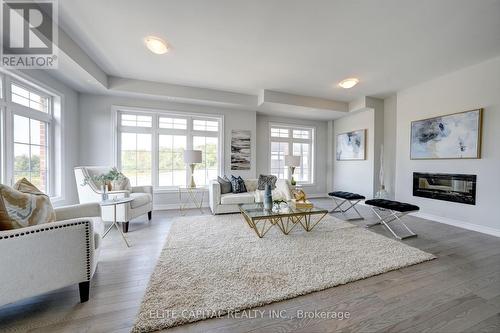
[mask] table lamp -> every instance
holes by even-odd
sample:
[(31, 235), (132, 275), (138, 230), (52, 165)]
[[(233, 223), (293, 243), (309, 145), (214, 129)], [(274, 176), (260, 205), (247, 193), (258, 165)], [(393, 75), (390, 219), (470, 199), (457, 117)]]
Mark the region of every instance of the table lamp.
[(291, 171), (291, 185), (296, 185), (296, 182), (293, 177), (294, 173), (296, 167), (300, 166), (300, 156), (292, 155), (286, 155), (285, 158), (285, 166), (289, 167)]
[(184, 153), (184, 162), (188, 165), (190, 166), (191, 172), (191, 180), (190, 187), (192, 188), (196, 187), (196, 185), (194, 179), (194, 173), (195, 165), (202, 162), (202, 151), (200, 150), (185, 150)]

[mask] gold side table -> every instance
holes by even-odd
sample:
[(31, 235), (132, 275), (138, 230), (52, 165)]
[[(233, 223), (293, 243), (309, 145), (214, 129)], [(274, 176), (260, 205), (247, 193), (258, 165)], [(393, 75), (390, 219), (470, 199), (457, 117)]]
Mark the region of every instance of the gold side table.
[(202, 214), (204, 213), (202, 206), (203, 206), (203, 202), (205, 193), (208, 189), (205, 187), (178, 187), (179, 203), (179, 210), (183, 216), (185, 211), (191, 203), (192, 204), (199, 209)]

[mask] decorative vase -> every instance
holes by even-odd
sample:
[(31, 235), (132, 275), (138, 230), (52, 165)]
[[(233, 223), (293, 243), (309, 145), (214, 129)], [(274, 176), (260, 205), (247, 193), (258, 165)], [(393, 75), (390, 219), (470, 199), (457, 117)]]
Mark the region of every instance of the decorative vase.
[(375, 194), (375, 198), (378, 199), (389, 199), (389, 194), (385, 188), (385, 185), (381, 185), (380, 190)]
[(271, 210), (273, 206), (272, 193), (271, 186), (270, 184), (266, 184), (265, 188), (264, 199), (263, 198), (264, 209), (269, 210)]
[(102, 201), (104, 201), (108, 200), (109, 197), (107, 191), (107, 185), (105, 184), (101, 187), (102, 189), (101, 197)]
[(296, 180), (295, 182), (294, 175), (295, 167), (291, 167), (290, 170), (291, 168), (291, 182), (290, 182), (292, 186), (295, 186), (296, 184)]

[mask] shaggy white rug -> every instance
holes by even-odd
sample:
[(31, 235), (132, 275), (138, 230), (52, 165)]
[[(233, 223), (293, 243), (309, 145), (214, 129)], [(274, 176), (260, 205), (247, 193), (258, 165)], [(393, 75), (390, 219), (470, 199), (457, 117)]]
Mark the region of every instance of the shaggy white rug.
[(275, 226), (260, 240), (239, 214), (218, 216), (188, 217), (177, 218), (172, 226), (143, 300), (133, 332), (149, 332), (270, 303), (325, 289), (433, 259), (433, 255), (341, 220), (328, 216), (311, 232), (305, 232), (299, 224), (287, 237)]

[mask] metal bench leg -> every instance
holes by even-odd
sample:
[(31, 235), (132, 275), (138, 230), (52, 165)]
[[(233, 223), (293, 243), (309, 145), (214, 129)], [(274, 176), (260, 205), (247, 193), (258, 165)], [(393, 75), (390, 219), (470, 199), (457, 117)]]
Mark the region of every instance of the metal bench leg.
[[(364, 220), (364, 218), (356, 208), (355, 205), (361, 201), (362, 200), (351, 201), (347, 199), (342, 199), (342, 200), (339, 205), (339, 203), (336, 198), (332, 196), (332, 198), (334, 201), (336, 205), (330, 212), (331, 213), (340, 213), (344, 216), (346, 221)], [(346, 212), (350, 210), (351, 208), (354, 209), (357, 214), (357, 217), (355, 217), (351, 218), (347, 216)], [(349, 206), (345, 209), (342, 209), (342, 206), (347, 202)]]
[(335, 197), (331, 197), (335, 203), (336, 206), (329, 212), (332, 213), (342, 213), (343, 211), (341, 207), (347, 200), (342, 200), (340, 204), (338, 202), (336, 198)]
[[(366, 225), (367, 228), (377, 225), (382, 224), (392, 233), (394, 237), (401, 240), (413, 237), (418, 237), (400, 218), (406, 215), (411, 212), (406, 212), (402, 213), (391, 210), (386, 210), (390, 212), (388, 216), (382, 217), (377, 211), (374, 207), (371, 207), (372, 211), (376, 214), (379, 219), (377, 222)], [(389, 223), (396, 221), (397, 219), (404, 227), (408, 231), (409, 235), (404, 236), (400, 236), (390, 227)]]

